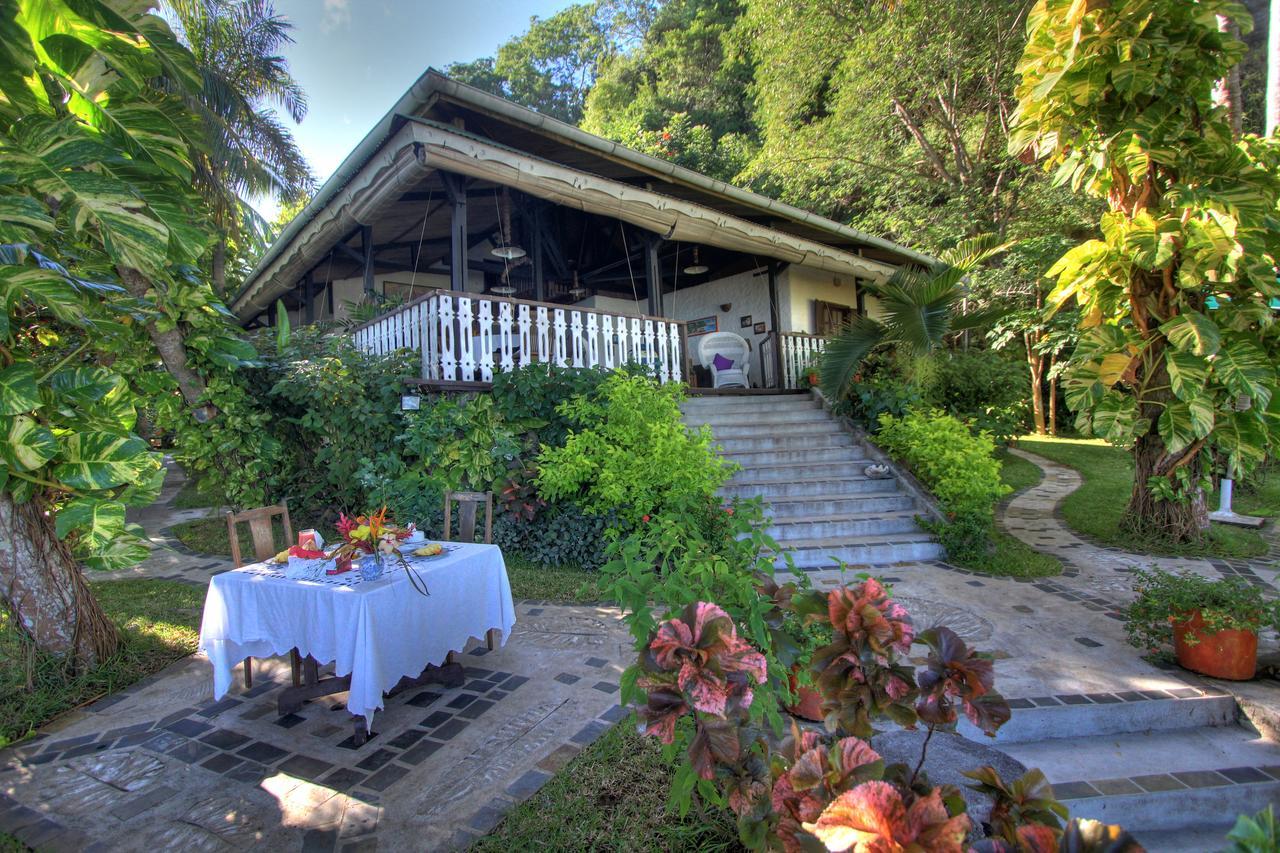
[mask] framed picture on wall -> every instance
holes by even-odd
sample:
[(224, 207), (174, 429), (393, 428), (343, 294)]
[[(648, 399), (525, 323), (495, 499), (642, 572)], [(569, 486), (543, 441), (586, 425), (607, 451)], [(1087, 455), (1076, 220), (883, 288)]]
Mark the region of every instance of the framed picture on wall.
[(766, 334), (766, 324), (763, 322), (758, 322), (754, 324), (753, 332), (756, 334)]
[(745, 315), (740, 317), (740, 328), (751, 328), (753, 321), (751, 315)]
[(713, 315), (688, 321), (686, 325), (687, 335), (690, 337), (713, 333), (718, 331), (718, 324), (717, 317)]

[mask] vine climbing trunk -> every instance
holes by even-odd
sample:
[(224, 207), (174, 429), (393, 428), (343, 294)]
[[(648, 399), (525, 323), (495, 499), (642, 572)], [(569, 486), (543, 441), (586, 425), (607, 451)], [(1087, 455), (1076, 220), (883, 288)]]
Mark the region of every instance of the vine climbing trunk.
[[(1136, 442), (1133, 451), (1134, 474), (1132, 491), (1120, 525), (1122, 529), (1144, 539), (1157, 539), (1174, 544), (1198, 541), (1210, 526), (1203, 490), (1196, 485), (1182, 500), (1165, 500), (1152, 493), (1151, 479), (1170, 474), (1176, 466), (1185, 468), (1190, 476), (1190, 482), (1198, 484), (1202, 472), (1200, 452), (1191, 452), (1188, 458), (1171, 456), (1164, 440), (1159, 433), (1156, 422), (1162, 408), (1172, 398), (1168, 392), (1157, 392), (1150, 395), (1142, 407), (1142, 416), (1150, 418), (1151, 426)], [(1167, 375), (1162, 369), (1156, 379), (1168, 384)]]
[(17, 629), (31, 640), (37, 649), (64, 659), (75, 669), (87, 669), (113, 654), (119, 646), (119, 633), (93, 596), (83, 576), (82, 570), (65, 543), (56, 536), (52, 517), (37, 500), (17, 504), (8, 492), (0, 492), (0, 598), (14, 618)]
[[(188, 406), (197, 406), (206, 388), (204, 380), (190, 366), (183, 338), (177, 328), (161, 330), (153, 320), (147, 323), (147, 331), (166, 369), (178, 384), (180, 392)], [(153, 284), (142, 272), (122, 265), (117, 270), (126, 289), (135, 298), (146, 299)]]

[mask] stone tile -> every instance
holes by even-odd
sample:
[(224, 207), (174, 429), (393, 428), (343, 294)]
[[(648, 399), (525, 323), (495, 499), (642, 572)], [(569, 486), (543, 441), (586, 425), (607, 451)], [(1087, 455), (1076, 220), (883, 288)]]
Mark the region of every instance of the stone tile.
[(284, 773), (299, 778), (314, 781), (331, 769), (335, 765), (306, 755), (296, 754), (276, 766), (276, 771)]
[(426, 707), (430, 705), (441, 698), (442, 694), (428, 690), (420, 693), (415, 696), (405, 704), (415, 707)]
[(392, 748), (404, 750), (409, 748), (416, 744), (419, 740), (427, 734), (427, 731), (422, 729), (409, 729), (389, 741), (387, 745)]
[(1269, 777), (1259, 769), (1250, 767), (1237, 767), (1217, 771), (1233, 782), (1240, 784), (1244, 784), (1269, 781)]
[(1057, 706), (1062, 704), (1059, 700), (1053, 697), (1045, 696), (1043, 697), (1033, 697), (1028, 700), (1038, 707), (1046, 707)]
[(224, 773), (242, 764), (243, 760), (233, 755), (225, 753), (220, 753), (205, 761), (201, 762), (200, 766), (210, 770), (216, 773)]
[(1090, 784), (1101, 793), (1108, 796), (1116, 796), (1130, 794), (1139, 794), (1143, 792), (1141, 788), (1130, 779), (1122, 778), (1092, 781)]
[(257, 741), (237, 751), (237, 754), (253, 761), (270, 764), (288, 755), (288, 751), (262, 742)]
[(69, 759), (87, 755), (106, 750), (111, 746), (110, 742), (104, 741), (81, 745), (65, 751), (61, 754), (61, 760)]
[(193, 738), (211, 730), (212, 726), (206, 723), (190, 719), (179, 719), (163, 727), (168, 730), (186, 737)]
[(590, 657), (585, 660), (585, 664), (594, 668), (598, 668), (603, 667), (608, 664), (608, 661), (602, 658), (594, 657)]
[(143, 722), (136, 724), (122, 727), (110, 730), (103, 735), (103, 740), (115, 740), (122, 737), (144, 733), (150, 731), (155, 724), (152, 722)]
[(441, 748), (444, 744), (427, 739), (425, 739), (415, 746), (401, 754), (398, 758), (399, 761), (414, 765), (418, 765), (427, 758)]
[(1122, 691), (1114, 694), (1119, 698), (1127, 702), (1140, 701), (1148, 699), (1140, 693), (1135, 691)]
[(371, 746), (374, 739), (378, 737), (379, 732), (366, 732), (364, 742), (360, 744), (356, 744), (354, 734), (349, 736), (337, 744), (337, 747), (354, 751), (363, 749)]
[(1176, 698), (1184, 699), (1189, 698), (1196, 698), (1201, 695), (1200, 691), (1194, 688), (1188, 687), (1180, 688), (1170, 689), (1168, 692)]
[(210, 718), (237, 707), (242, 704), (242, 700), (232, 697), (225, 697), (225, 698), (202, 709), (198, 712), (198, 715), (206, 718)]
[(1122, 699), (1110, 693), (1091, 693), (1086, 695), (1090, 700), (1096, 704), (1113, 704), (1122, 703)]
[(441, 740), (447, 740), (451, 739), (464, 730), (467, 724), (464, 721), (453, 719), (432, 731), (431, 736), (436, 739)]
[(1073, 641), (1087, 648), (1097, 648), (1102, 647), (1103, 644), (1097, 641), (1087, 637), (1076, 637)]
[(144, 791), (136, 797), (125, 802), (111, 810), (112, 815), (121, 820), (127, 820), (168, 800), (177, 795), (177, 791), (165, 785), (158, 785)]
[(592, 685), (594, 689), (604, 693), (610, 694), (618, 692), (621, 688), (618, 684), (606, 681), (600, 681)]
[(548, 780), (552, 778), (552, 774), (537, 769), (533, 769), (526, 772), (514, 782), (507, 786), (506, 793), (518, 800), (526, 799), (542, 787)]
[(487, 680), (496, 684), (512, 676), (512, 673), (503, 671), (496, 671), (488, 676)]
[(572, 685), (581, 680), (579, 676), (567, 673), (560, 673), (554, 677), (554, 680), (565, 685)]
[(515, 675), (505, 681), (502, 686), (505, 690), (512, 691), (526, 683), (531, 679), (525, 676)]
[(1132, 780), (1144, 790), (1151, 793), (1185, 789), (1187, 786), (1169, 774), (1152, 774), (1133, 777)]
[(144, 748), (159, 753), (164, 753), (185, 742), (187, 740), (171, 732), (164, 731), (155, 734), (140, 745)]
[(495, 701), (499, 701), (505, 698), (509, 695), (508, 691), (495, 689), (489, 692), (488, 697)]
[(215, 754), (216, 750), (211, 746), (196, 741), (188, 740), (166, 752), (167, 755), (189, 764), (195, 764)]
[(250, 738), (242, 734), (224, 729), (217, 729), (199, 738), (203, 742), (209, 744), (220, 749), (229, 750), (234, 750), (248, 742)]
[(628, 717), (631, 713), (630, 709), (620, 705), (615, 705), (601, 714), (598, 718), (611, 723), (616, 723)]
[(321, 723), (309, 729), (311, 730), (307, 733), (314, 737), (322, 739), (327, 739), (344, 730), (340, 727), (326, 723)]
[(278, 726), (285, 729), (290, 729), (297, 725), (305, 722), (305, 718), (297, 714), (291, 713), (280, 717), (274, 721), (274, 725)]
[(251, 786), (256, 787), (266, 778), (274, 774), (274, 770), (257, 762), (247, 761), (224, 774), (228, 779)]
[(1060, 800), (1078, 799), (1099, 796), (1099, 791), (1087, 782), (1069, 782), (1053, 784), (1053, 791), (1056, 797)]
[(1089, 699), (1086, 696), (1078, 694), (1060, 694), (1055, 697), (1065, 705), (1086, 705), (1091, 704)]
[(611, 727), (607, 724), (596, 721), (592, 721), (585, 726), (569, 739), (573, 742), (585, 746), (591, 744), (602, 734)]
[(471, 818), (468, 822), (468, 826), (482, 834), (490, 832), (501, 821), (505, 815), (507, 803), (495, 799), (488, 804), (480, 808)]
[(313, 829), (303, 832), (301, 849), (302, 853), (327, 853), (334, 850), (338, 840), (338, 833), (336, 829)]
[(1144, 690), (1138, 692), (1148, 699), (1155, 700), (1176, 698), (1166, 691), (1160, 690)]
[(410, 769), (398, 764), (390, 764), (369, 777), (362, 783), (362, 787), (377, 791), (383, 791), (409, 773)]
[(1031, 700), (1023, 698), (1014, 698), (1008, 700), (1009, 707), (1014, 710), (1023, 709), (1029, 709), (1035, 707), (1034, 703)]
[(458, 717), (470, 720), (474, 720), (486, 711), (494, 706), (495, 702), (489, 700), (481, 699), (474, 702), (458, 714)]
[(1222, 786), (1231, 784), (1230, 780), (1215, 771), (1184, 771), (1171, 773), (1174, 777), (1188, 787), (1195, 788), (1202, 788)]
[(160, 719), (157, 725), (160, 727), (166, 727), (170, 724), (184, 718), (188, 717), (196, 712), (199, 709), (193, 708), (187, 708), (172, 713)]
[(434, 728), (442, 725), (452, 719), (449, 713), (442, 711), (437, 711), (422, 720), (420, 725), (430, 728)]
[(50, 743), (44, 748), (46, 752), (62, 751), (90, 743), (98, 738), (98, 734), (94, 733), (86, 735), (75, 737)]
[(396, 753), (386, 749), (378, 749), (366, 757), (356, 765), (360, 769), (368, 771), (378, 770), (396, 757)]
[(264, 703), (252, 707), (240, 714), (241, 719), (250, 720), (256, 720), (273, 713), (276, 709), (275, 703)]
[(467, 694), (460, 694), (447, 703), (447, 707), (457, 710), (466, 707), (477, 698)]
[(346, 792), (362, 782), (367, 777), (366, 773), (350, 768), (338, 768), (323, 778), (319, 783), (335, 791)]
[(5, 809), (0, 809), (0, 832), (15, 834), (25, 827), (33, 825), (43, 819), (41, 813), (28, 807), (13, 802), (13, 805)]

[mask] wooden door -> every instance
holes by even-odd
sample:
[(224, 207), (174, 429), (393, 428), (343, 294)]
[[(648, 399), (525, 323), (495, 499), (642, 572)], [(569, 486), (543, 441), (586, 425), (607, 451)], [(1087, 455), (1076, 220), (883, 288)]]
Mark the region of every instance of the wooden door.
[(817, 335), (827, 337), (836, 334), (848, 323), (853, 319), (854, 310), (849, 306), (837, 304), (814, 299), (815, 307), (815, 330)]

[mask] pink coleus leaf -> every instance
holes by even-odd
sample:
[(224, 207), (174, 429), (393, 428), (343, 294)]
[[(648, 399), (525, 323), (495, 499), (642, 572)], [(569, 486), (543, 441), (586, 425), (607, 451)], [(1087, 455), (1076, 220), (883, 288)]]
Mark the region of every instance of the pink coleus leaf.
[(825, 808), (816, 820), (803, 822), (804, 829), (816, 837), (829, 851), (842, 851), (854, 848), (861, 853), (896, 853), (907, 839), (906, 808), (899, 793), (891, 784), (881, 781), (868, 781), (840, 795)]
[(658, 737), (663, 743), (673, 743), (676, 723), (678, 719), (690, 710), (681, 692), (672, 685), (647, 684), (648, 693), (646, 706), (638, 710), (638, 716), (646, 723), (645, 734)]

